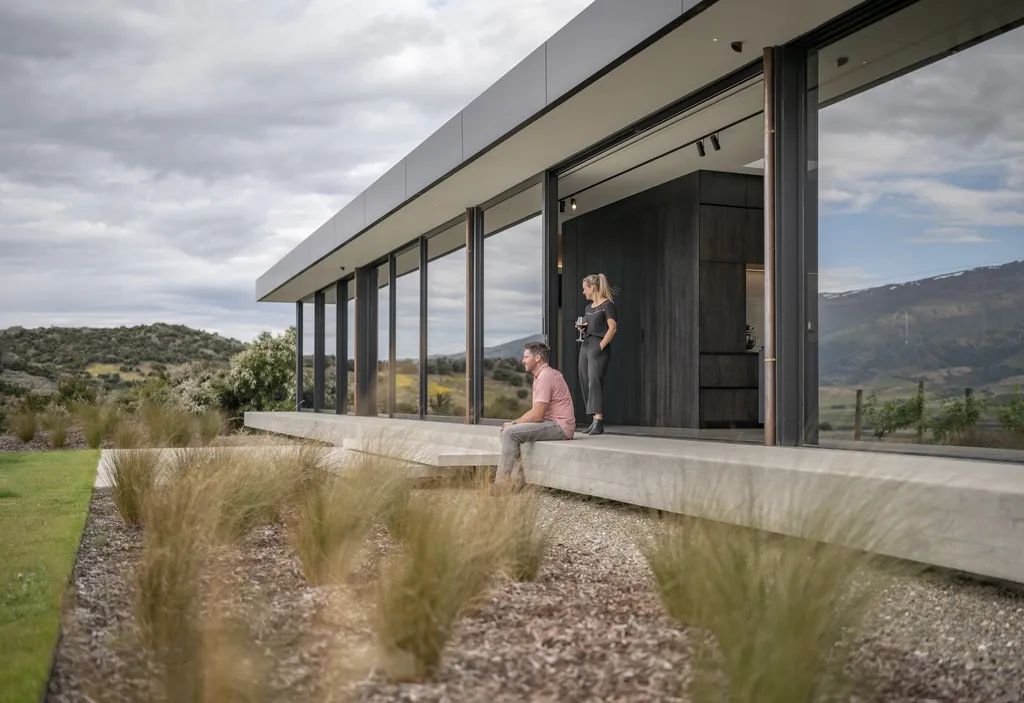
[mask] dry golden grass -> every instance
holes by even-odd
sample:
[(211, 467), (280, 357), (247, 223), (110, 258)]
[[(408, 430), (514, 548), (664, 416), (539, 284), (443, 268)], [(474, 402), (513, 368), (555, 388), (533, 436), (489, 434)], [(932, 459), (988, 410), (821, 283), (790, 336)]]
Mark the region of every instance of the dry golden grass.
[[(816, 493), (809, 491), (790, 501), (789, 509), (799, 516), (801, 538), (785, 537), (728, 523), (677, 516), (668, 517), (643, 547), (667, 614), (685, 625), (699, 629), (694, 648), (696, 672), (688, 693), (693, 700), (774, 703), (844, 700), (850, 690), (843, 670), (848, 661), (848, 645), (867, 612), (890, 581), (882, 566), (891, 564), (868, 552), (848, 547), (843, 543), (878, 547), (880, 537), (874, 518), (884, 505), (879, 501), (862, 501), (855, 507), (835, 492), (823, 501), (810, 498)], [(762, 525), (766, 519), (753, 506), (730, 522)]]
[(495, 501), (479, 490), (469, 490), (456, 499), (418, 495), (409, 505), (406, 517), (405, 537), (399, 551), (384, 571), (379, 584), (374, 622), (383, 669), (392, 680), (421, 680), (435, 673), (459, 615), (481, 600), (493, 575), (498, 570), (506, 546), (501, 542), (500, 509)]
[(535, 580), (553, 541), (553, 522), (541, 520), (541, 494), (539, 490), (529, 486), (522, 490), (505, 496), (500, 524), (501, 541), (506, 547), (503, 566), (509, 577), (517, 581), (531, 581)]
[(37, 414), (30, 410), (25, 410), (13, 416), (10, 421), (10, 426), (15, 436), (19, 438), (22, 442), (28, 443), (34, 439), (38, 430), (39, 420)]
[(93, 449), (100, 448), (105, 439), (111, 439), (115, 428), (120, 420), (120, 416), (115, 406), (108, 404), (99, 404), (81, 403), (75, 407), (73, 413), (76, 420), (81, 426), (87, 445)]
[(162, 460), (160, 451), (149, 449), (114, 449), (107, 454), (108, 461), (105, 467), (107, 478), (112, 487), (112, 494), (120, 515), (128, 526), (137, 526), (143, 523), (146, 503), (156, 483), (158, 469)]
[(41, 421), (43, 428), (47, 431), (49, 443), (52, 448), (62, 448), (66, 445), (67, 433), (71, 425), (71, 417), (66, 411), (60, 408), (51, 408), (42, 416)]

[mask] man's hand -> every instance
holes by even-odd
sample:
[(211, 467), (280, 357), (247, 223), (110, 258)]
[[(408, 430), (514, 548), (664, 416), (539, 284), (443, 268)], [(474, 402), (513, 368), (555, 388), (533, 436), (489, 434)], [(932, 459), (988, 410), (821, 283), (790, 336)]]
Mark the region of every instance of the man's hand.
[(510, 421), (502, 424), (501, 429), (502, 433), (508, 427), (516, 423)]

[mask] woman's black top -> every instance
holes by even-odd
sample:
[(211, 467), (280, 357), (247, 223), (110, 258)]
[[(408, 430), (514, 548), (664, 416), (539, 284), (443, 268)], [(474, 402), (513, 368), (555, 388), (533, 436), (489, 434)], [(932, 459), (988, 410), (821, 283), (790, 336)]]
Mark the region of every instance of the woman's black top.
[(588, 304), (585, 309), (584, 313), (587, 324), (586, 335), (592, 337), (603, 338), (609, 329), (608, 320), (617, 320), (617, 315), (615, 304), (611, 301), (607, 300), (595, 308), (592, 304)]

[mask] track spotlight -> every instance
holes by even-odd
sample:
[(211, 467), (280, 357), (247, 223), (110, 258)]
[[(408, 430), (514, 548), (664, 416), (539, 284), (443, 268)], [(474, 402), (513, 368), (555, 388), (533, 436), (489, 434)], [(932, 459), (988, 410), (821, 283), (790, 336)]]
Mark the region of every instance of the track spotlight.
[(577, 203), (575, 199), (576, 198), (571, 198), (570, 201), (570, 206), (572, 210), (576, 210), (577, 208)]
[(566, 205), (564, 200), (560, 200), (559, 203), (559, 212), (564, 214), (565, 210), (565, 205)]
[(717, 134), (712, 134), (710, 137), (710, 141), (712, 146), (715, 151), (719, 151), (721, 148), (720, 140)]
[(696, 148), (699, 156), (704, 157), (706, 153), (705, 145), (702, 138), (696, 142)]

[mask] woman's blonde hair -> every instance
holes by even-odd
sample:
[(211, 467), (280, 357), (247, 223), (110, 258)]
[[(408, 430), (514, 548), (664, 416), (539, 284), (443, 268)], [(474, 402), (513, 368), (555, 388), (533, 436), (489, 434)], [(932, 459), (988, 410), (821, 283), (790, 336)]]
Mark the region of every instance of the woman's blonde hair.
[(610, 285), (606, 276), (602, 273), (587, 275), (582, 281), (589, 286), (597, 290), (599, 296), (609, 301), (614, 302), (614, 296), (615, 290)]

